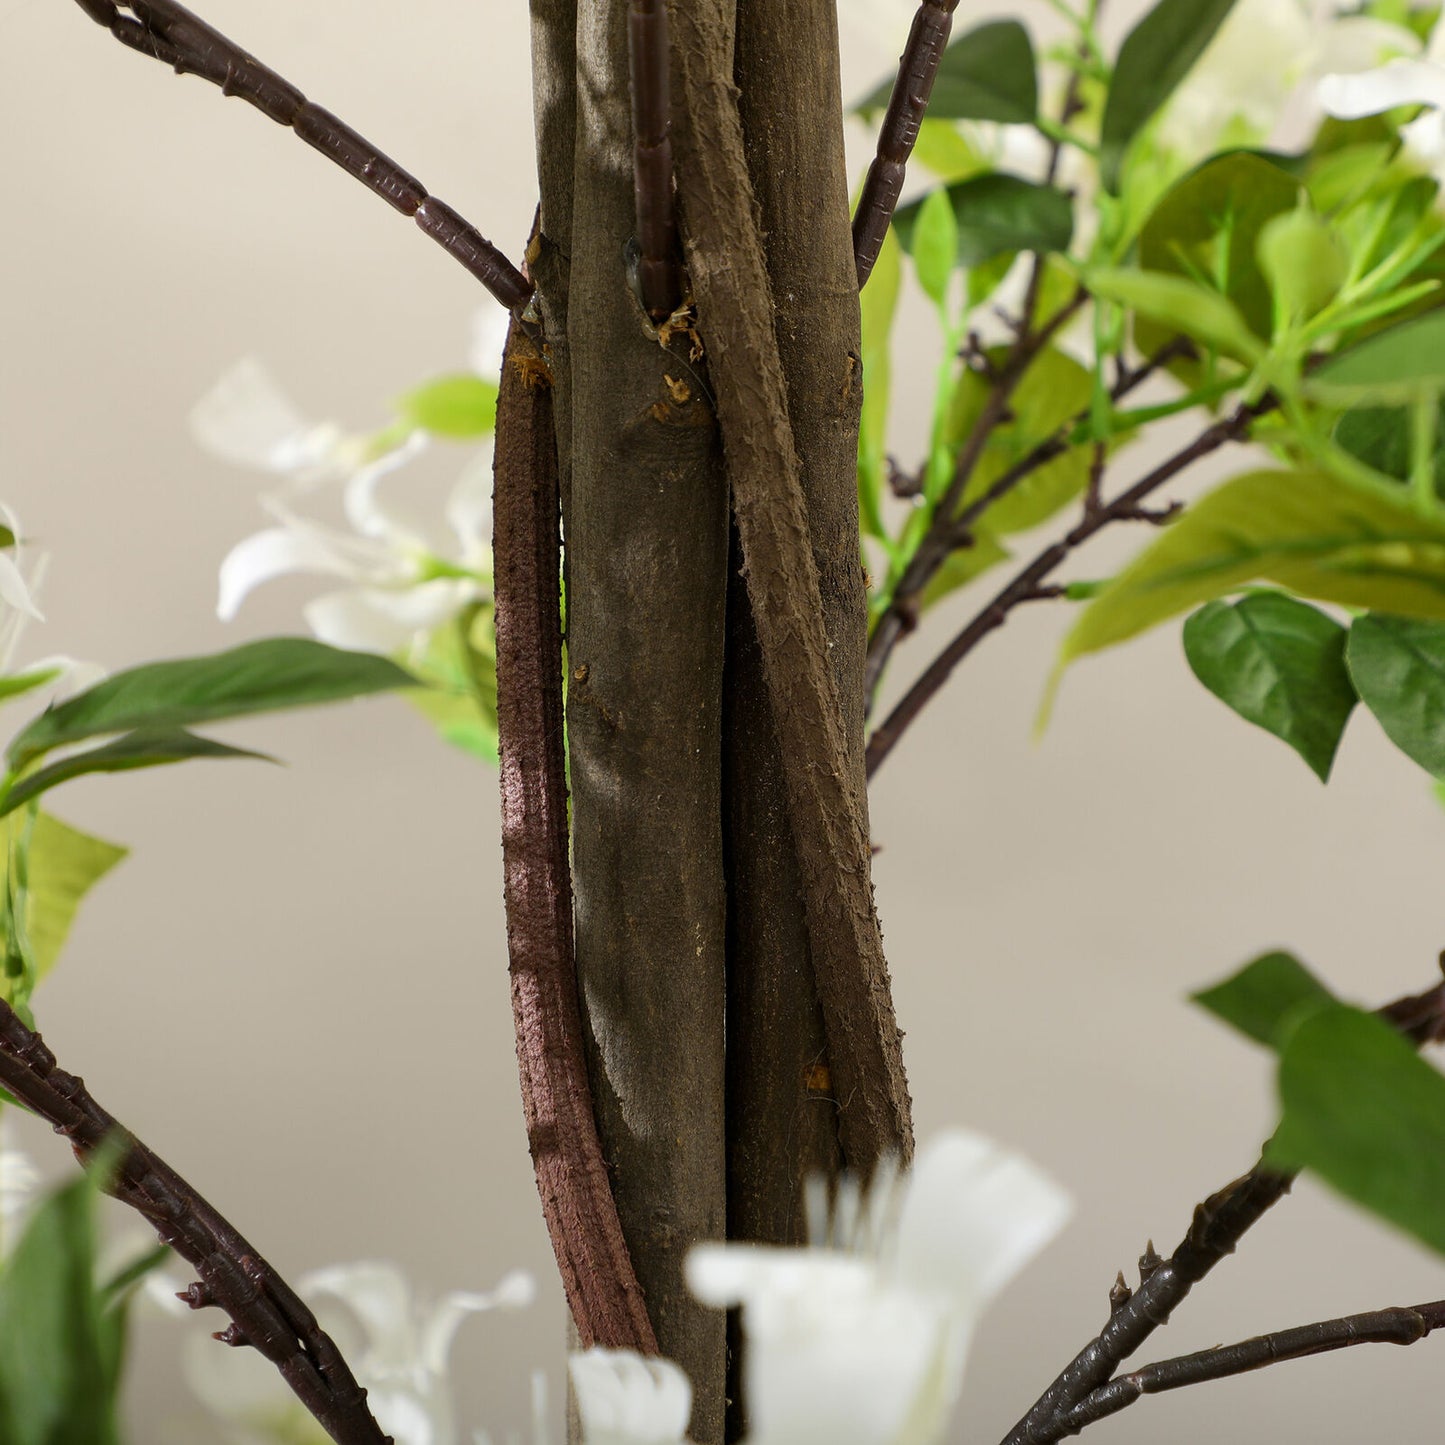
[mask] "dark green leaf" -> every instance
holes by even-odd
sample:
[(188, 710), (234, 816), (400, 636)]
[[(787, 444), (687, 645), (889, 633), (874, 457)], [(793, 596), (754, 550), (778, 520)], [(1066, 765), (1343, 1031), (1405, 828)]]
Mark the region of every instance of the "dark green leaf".
[[(972, 267), (1010, 251), (1054, 252), (1067, 250), (1073, 235), (1073, 205), (1070, 196), (1054, 187), (1033, 183), (1011, 175), (996, 172), (949, 184), (946, 188), (958, 225), (958, 251), (960, 264)], [(900, 209), (895, 216), (895, 224), (905, 248), (911, 251), (913, 234), (922, 200)]]
[(118, 1445), (116, 1406), (120, 1357), (118, 1323), (94, 1284), (94, 1183), (84, 1177), (49, 1196), (35, 1211), (22, 1237), (0, 1271), (0, 1439), (7, 1445)]
[(1103, 182), (1110, 191), (1117, 190), (1125, 153), (1134, 138), (1183, 80), (1233, 7), (1234, 0), (1160, 0), (1127, 36), (1120, 50), (1109, 91), (1102, 124), (1100, 164)]
[(220, 654), (148, 664), (115, 675), (38, 717), (13, 740), (7, 755), (13, 767), (23, 767), (48, 750), (99, 735), (153, 727), (184, 727), (207, 721), (330, 702), (416, 685), (416, 679), (392, 662), (370, 654), (340, 650), (309, 639), (281, 638), (253, 642)]
[(454, 440), (472, 439), (491, 434), (495, 429), (498, 390), (495, 384), (472, 374), (459, 374), (438, 378), (404, 395), (395, 404), (399, 417), (411, 427)]
[(1188, 663), (1201, 683), (1242, 717), (1280, 738), (1298, 753), (1322, 781), (1326, 780), (1356, 697), (1345, 662), (1346, 629), (1314, 607), (1279, 593), (1256, 593), (1235, 602), (1213, 601), (1188, 619), (1182, 633)]
[(1333, 1002), (1332, 995), (1295, 957), (1285, 952), (1273, 952), (1256, 959), (1228, 980), (1191, 996), (1194, 1001), (1257, 1042), (1277, 1049), (1286, 1028), (1306, 1010)]
[[(1038, 98), (1035, 54), (1028, 31), (1016, 20), (987, 22), (953, 40), (943, 53), (928, 108), (929, 117), (936, 120), (966, 119), (1028, 124), (1036, 118)], [(853, 108), (864, 115), (885, 109), (891, 96), (895, 78), (889, 77)]]
[(1280, 1168), (1310, 1168), (1341, 1193), (1440, 1252), (1445, 1252), (1445, 1077), (1419, 1057), (1396, 1030), (1376, 1016), (1335, 1002), (1306, 1011), (1282, 1039), (1279, 1082), (1284, 1118), (1266, 1149), (1266, 1161)]
[(1346, 653), (1349, 669), (1358, 693), (1394, 744), (1435, 777), (1445, 776), (1445, 623), (1371, 613), (1354, 621)]
[[(1335, 426), (1334, 439), (1344, 450), (1385, 475), (1393, 477), (1402, 483), (1410, 482), (1412, 462), (1411, 415), (1409, 408), (1359, 406), (1345, 412)], [(1437, 437), (1442, 440), (1433, 457), (1436, 495), (1445, 500), (1445, 393), (1437, 404)]]
[(0, 818), (61, 783), (80, 776), (144, 769), (197, 758), (245, 758), (275, 762), (268, 754), (236, 748), (177, 728), (156, 727), (138, 729), (100, 747), (71, 755), (22, 777), (0, 801)]

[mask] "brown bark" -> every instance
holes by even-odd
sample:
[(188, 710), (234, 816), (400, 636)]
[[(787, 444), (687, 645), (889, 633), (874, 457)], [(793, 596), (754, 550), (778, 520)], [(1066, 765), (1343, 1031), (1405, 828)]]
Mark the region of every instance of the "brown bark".
[[(722, 1438), (723, 1320), (693, 1302), (682, 1281), (682, 1262), (693, 1243), (725, 1235), (723, 1108), (724, 894), (721, 853), (720, 712), (727, 549), (727, 499), (714, 420), (687, 360), (659, 347), (627, 282), (623, 249), (635, 228), (625, 0), (579, 0), (575, 8), (575, 117), (569, 169), (554, 152), (543, 157), (543, 228), (537, 276), (549, 338), (566, 349), (559, 381), (560, 437), (570, 457), (570, 484), (564, 495), (568, 598), (568, 731), (572, 785), (578, 964), (598, 1120), (622, 1223), (662, 1351), (684, 1365), (695, 1386), (693, 1437), (704, 1445)], [(562, 8), (544, 0), (543, 93), (553, 96), (541, 133), (544, 148), (564, 145), (567, 77), (552, 72), (564, 55)]]
[[(856, 441), (861, 392), (858, 370), (859, 314), (850, 231), (833, 0), (798, 0), (784, 8), (761, 0), (739, 0), (735, 65), (748, 167), (759, 208), (772, 296), (783, 299), (774, 321), (829, 649), (828, 657), (841, 703), (851, 784), (862, 796), (862, 688), (867, 606), (858, 551)], [(728, 1038), (729, 1236), (789, 1245), (804, 1239), (799, 1181), (810, 1172), (836, 1173), (842, 1161), (823, 1021), (810, 954), (803, 897), (777, 735), (746, 589), (735, 571), (730, 592), (725, 735), (729, 883)]]
[(850, 762), (838, 687), (830, 670), (817, 566), (814, 562), (774, 323), (773, 297), (765, 261), (757, 205), (749, 179), (733, 78), (733, 0), (695, 0), (674, 13), (674, 34), (681, 81), (677, 155), (685, 250), (713, 380), (751, 606), (777, 728), (812, 953), (822, 1004), (845, 1153), (865, 1173), (884, 1153), (911, 1151), (910, 1107), (869, 876), (870, 852), (863, 795)]

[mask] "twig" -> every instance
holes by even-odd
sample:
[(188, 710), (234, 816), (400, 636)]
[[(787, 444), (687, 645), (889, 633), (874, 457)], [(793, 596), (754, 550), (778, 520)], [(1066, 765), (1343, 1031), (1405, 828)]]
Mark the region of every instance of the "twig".
[(1086, 509), (1083, 518), (1066, 536), (1041, 552), (976, 615), (939, 654), (870, 737), (867, 747), (867, 772), (872, 777), (922, 710), (947, 682), (954, 668), (989, 634), (1005, 623), (1014, 606), (1036, 594), (1038, 587), (1078, 547), (1112, 522), (1138, 517), (1141, 503), (1153, 492), (1206, 455), (1247, 435), (1254, 421), (1278, 404), (1270, 397), (1258, 403), (1240, 406), (1229, 416), (1211, 425), (1179, 453), (1153, 470), (1110, 503)]
[(113, 1178), (101, 1182), (106, 1190), (142, 1214), (156, 1229), (161, 1240), (195, 1267), (200, 1277), (181, 1297), (195, 1309), (218, 1305), (233, 1323), (214, 1337), (229, 1345), (251, 1345), (274, 1364), (296, 1396), (338, 1445), (391, 1445), (366, 1406), (366, 1394), (307, 1306), (248, 1242), (199, 1193), (93, 1100), (79, 1078), (62, 1071), (39, 1035), (26, 1027), (7, 1004), (0, 1000), (0, 1085), (69, 1140), (78, 1159), (85, 1164), (106, 1141), (119, 1138), (125, 1143)]
[(237, 95), (295, 133), (406, 216), (470, 272), (510, 311), (524, 306), (533, 288), (525, 276), (468, 222), (337, 117), (307, 100), (301, 91), (173, 0), (77, 0), (86, 13), (129, 47), (171, 65), (177, 73), (197, 75), (219, 86), (225, 95)]
[(1275, 1364), (1363, 1344), (1382, 1343), (1410, 1346), (1445, 1325), (1445, 1299), (1409, 1307), (1394, 1307), (1301, 1326), (1147, 1365), (1106, 1383), (1089, 1394), (1063, 1421), (1063, 1434), (1072, 1435), (1128, 1407), (1144, 1395), (1168, 1391), (1261, 1369)]
[(855, 214), (853, 228), (855, 259), (859, 289), (866, 283), (881, 250), (905, 179), (907, 162), (916, 143), (942, 57), (950, 35), (953, 15), (959, 0), (920, 0), (877, 140), (876, 154), (867, 175)]
[(498, 404), (495, 456), (494, 550), (498, 733), (500, 742), (504, 883), (513, 1007), (524, 1114), (539, 1194), (566, 1295), (582, 1343), (657, 1353), (656, 1341), (619, 1220), (597, 1129), (586, 1065), (575, 966), (564, 749), (558, 483), (551, 389), (543, 359), (515, 321), (509, 336)]
[[(1075, 1432), (1067, 1423), (1072, 1412), (1107, 1381), (1122, 1362), (1136, 1352), (1218, 1262), (1234, 1251), (1245, 1233), (1288, 1192), (1297, 1174), (1270, 1171), (1262, 1163), (1197, 1206), (1186, 1236), (1168, 1260), (1160, 1260), (1151, 1246), (1141, 1261), (1141, 1285), (1130, 1295), (1112, 1292), (1110, 1320), (1058, 1376), (1005, 1439), (1002, 1445), (1047, 1445)], [(1416, 1046), (1445, 1040), (1445, 986), (1444, 982), (1420, 994), (1405, 997), (1378, 1011)]]
[(638, 248), (638, 280), (641, 302), (654, 321), (665, 321), (681, 303), (682, 287), (678, 260), (670, 128), (671, 110), (669, 35), (666, 0), (631, 0), (628, 17), (629, 61), (634, 137), (634, 181)]

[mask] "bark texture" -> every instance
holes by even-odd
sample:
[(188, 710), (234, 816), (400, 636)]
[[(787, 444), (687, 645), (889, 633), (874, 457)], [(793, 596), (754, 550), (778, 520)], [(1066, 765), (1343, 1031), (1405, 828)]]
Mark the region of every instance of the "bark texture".
[[(570, 190), (556, 151), (542, 158), (544, 191), (538, 277), (549, 340), (565, 349), (558, 389), (559, 433), (568, 457), (563, 503), (568, 587), (568, 706), (578, 967), (598, 1122), (622, 1224), (662, 1351), (684, 1366), (696, 1387), (692, 1436), (703, 1445), (722, 1439), (724, 1319), (692, 1302), (681, 1277), (690, 1245), (725, 1236), (724, 987), (725, 899), (722, 863), (720, 730), (727, 557), (727, 496), (714, 418), (697, 375), (683, 357), (656, 344), (628, 281), (623, 251), (635, 227), (625, 0), (576, 0)], [(544, 149), (565, 146), (566, 77), (548, 73), (540, 89), (554, 97), (539, 131)], [(561, 5), (539, 0), (543, 41), (537, 63), (552, 67), (567, 61)]]
[[(834, 0), (795, 0), (784, 8), (765, 0), (739, 0), (735, 64), (748, 169), (759, 207), (779, 350), (831, 665), (840, 703), (851, 786), (863, 796), (862, 676), (866, 637), (866, 601), (858, 552), (856, 441), (860, 405), (859, 312), (850, 234)], [(736, 567), (731, 580), (725, 709), (725, 763), (729, 881), (728, 1040), (729, 1233), (731, 1237), (788, 1245), (804, 1240), (799, 1181), (809, 1173), (835, 1174), (843, 1161), (824, 1025), (808, 943), (808, 931), (779, 742), (746, 588)]]

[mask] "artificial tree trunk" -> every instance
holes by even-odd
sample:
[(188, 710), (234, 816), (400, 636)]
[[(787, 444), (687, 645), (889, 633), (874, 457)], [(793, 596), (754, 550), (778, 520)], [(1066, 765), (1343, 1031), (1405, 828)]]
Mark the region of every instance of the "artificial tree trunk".
[[(674, 9), (674, 138), (684, 239), (697, 293), (697, 334), (660, 345), (630, 287), (625, 252), (634, 224), (626, 0), (532, 0), (542, 216), (531, 258), (555, 382), (566, 554), (569, 737), (578, 967), (599, 1128), (622, 1224), (662, 1351), (682, 1364), (695, 1384), (694, 1440), (721, 1441), (730, 1382), (722, 1320), (689, 1300), (680, 1267), (694, 1242), (731, 1237), (792, 1244), (801, 1237), (799, 1182), (808, 1169), (871, 1168), (882, 1153), (909, 1149), (907, 1105), (868, 880), (862, 761), (863, 581), (858, 557), (854, 466), (859, 401), (857, 290), (849, 234), (832, 0), (708, 0)], [(777, 709), (794, 676), (812, 714)], [(775, 551), (774, 493), (789, 505)], [(779, 599), (799, 610), (780, 624)]]

